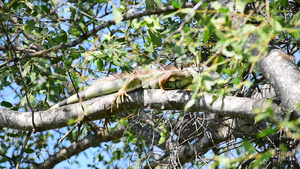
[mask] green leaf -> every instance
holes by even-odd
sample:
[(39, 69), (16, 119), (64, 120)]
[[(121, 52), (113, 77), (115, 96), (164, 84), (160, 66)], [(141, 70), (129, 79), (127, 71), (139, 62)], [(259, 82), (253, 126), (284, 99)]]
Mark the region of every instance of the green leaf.
[(162, 7), (162, 0), (154, 0), (157, 7), (160, 8)]
[[(300, 11), (298, 11), (292, 18), (291, 23), (294, 24), (297, 22), (299, 22), (300, 18)], [(298, 35), (299, 35), (299, 34), (298, 33)]]
[(36, 17), (40, 17), (38, 16), (37, 15), (41, 13), (42, 13), (42, 9), (40, 5), (34, 5), (34, 10), (36, 14), (35, 15)]
[(24, 150), (27, 154), (29, 154), (35, 152), (33, 149), (29, 148), (28, 148)]
[(119, 24), (123, 19), (122, 13), (119, 11), (117, 7), (114, 7), (113, 12), (113, 14), (115, 21), (116, 24)]
[(26, 24), (25, 29), (28, 31), (26, 32), (30, 31), (30, 32), (34, 30), (35, 28), (35, 22), (32, 20), (30, 20), (26, 22)]
[(153, 22), (152, 18), (148, 17), (144, 17), (144, 20), (149, 24), (151, 24)]
[(84, 30), (86, 32), (88, 32), (88, 27), (85, 25), (87, 24), (85, 24), (81, 22), (80, 21), (79, 25), (83, 31)]
[(104, 34), (102, 35), (105, 40), (106, 38), (109, 42), (112, 38), (110, 35), (110, 32), (109, 34)]
[(50, 12), (50, 7), (46, 6), (47, 5), (42, 5), (42, 10), (47, 14), (51, 13)]
[(103, 71), (104, 69), (103, 64), (103, 60), (96, 60), (95, 59), (94, 64), (97, 65), (98, 71)]
[(266, 113), (263, 113), (259, 114), (255, 116), (255, 120), (259, 122), (260, 121), (269, 117), (270, 117), (270, 114)]
[(139, 20), (135, 19), (133, 21), (132, 19), (131, 26), (135, 28), (135, 29), (139, 29), (141, 24), (142, 23), (137, 21)]
[(244, 10), (246, 6), (247, 2), (248, 1), (242, 0), (236, 0), (235, 7), (240, 13), (244, 13)]
[(119, 160), (122, 156), (122, 154), (120, 150), (119, 149), (113, 152), (113, 156), (114, 158), (112, 159), (116, 160)]
[(121, 66), (121, 64), (117, 58), (115, 57), (113, 57), (112, 61), (114, 62), (112, 63), (119, 67)]
[(211, 3), (211, 5), (214, 9), (219, 10), (217, 9), (222, 8), (222, 5), (217, 1), (215, 1)]
[(30, 77), (31, 81), (37, 80), (36, 79), (36, 73), (34, 72), (33, 71), (30, 75)]
[(279, 21), (275, 20), (273, 20), (271, 21), (272, 25), (277, 32), (281, 32), (282, 31), (282, 27)]
[(66, 79), (65, 75), (54, 73), (51, 75), (52, 80), (53, 79), (57, 79), (62, 81), (66, 81)]
[(203, 75), (203, 80), (205, 88), (207, 91), (211, 91), (212, 89), (213, 84), (214, 84), (211, 77), (212, 76), (206, 75), (204, 77)]
[(282, 6), (287, 7), (288, 5), (288, 0), (279, 0), (279, 2)]
[(240, 34), (238, 35), (243, 34), (248, 34), (249, 32), (253, 32), (256, 28), (254, 25), (250, 24), (246, 24), (242, 27), (241, 28), (241, 29), (237, 31), (237, 34)]
[(172, 0), (172, 4), (174, 8), (180, 8), (181, 6), (180, 1), (174, 0)]
[(278, 128), (277, 127), (275, 128), (268, 128), (264, 129), (261, 133), (258, 133), (258, 137), (262, 137), (261, 138), (265, 137), (269, 135), (276, 134), (274, 133), (278, 132)]
[(173, 12), (162, 17), (161, 20), (163, 20), (171, 17), (174, 16), (180, 12), (181, 11), (176, 10), (178, 11)]
[(181, 46), (176, 46), (172, 48), (175, 53), (179, 55), (183, 55), (181, 54), (185, 53), (185, 51), (183, 47)]
[(285, 151), (283, 152), (288, 152), (288, 149), (286, 145), (282, 144), (280, 146), (280, 150)]
[(152, 29), (157, 29), (155, 30), (160, 29), (161, 29), (161, 27), (160, 20), (157, 18), (153, 18), (153, 23), (154, 25)]
[(26, 98), (24, 97), (20, 99), (20, 105), (23, 106), (24, 106), (26, 102)]
[(235, 78), (233, 82), (234, 85), (237, 86), (240, 84), (240, 79), (239, 78)]
[(205, 30), (204, 33), (203, 42), (206, 43), (207, 43), (210, 38), (210, 33), (209, 29), (207, 30)]
[(38, 38), (42, 38), (43, 36), (41, 34), (34, 31), (31, 32), (31, 33)]
[(27, 1), (27, 2), (24, 3), (27, 5), (28, 9), (29, 7), (32, 11), (34, 7), (34, 5)]
[(85, 104), (83, 105), (84, 109), (84, 115), (87, 116), (90, 111), (90, 106), (87, 104)]
[(136, 140), (135, 137), (129, 132), (128, 131), (124, 133), (126, 134), (124, 135), (128, 135), (127, 136), (126, 144), (128, 144), (132, 142), (133, 144)]
[(300, 101), (298, 101), (296, 109), (297, 108), (299, 111), (300, 109)]
[(68, 125), (71, 125), (75, 123), (75, 120), (73, 119), (69, 119), (68, 121)]
[(66, 33), (63, 29), (61, 32), (61, 37), (63, 42), (67, 42), (68, 38), (68, 36), (67, 31)]
[(34, 106), (35, 104), (36, 106), (36, 99), (34, 95), (30, 94), (28, 94), (30, 105)]
[(22, 74), (23, 77), (26, 77), (31, 68), (30, 64), (29, 66), (28, 64), (23, 71)]
[(146, 10), (154, 9), (155, 5), (154, 0), (146, 0), (145, 5), (146, 3)]
[(196, 100), (197, 99), (192, 98), (192, 99), (188, 101), (184, 108), (185, 113), (190, 107), (191, 107), (195, 104)]
[(160, 136), (159, 144), (162, 144), (166, 139), (166, 129), (164, 129), (160, 134), (161, 138)]
[(1, 106), (8, 108), (10, 108), (14, 106), (9, 102), (5, 101), (2, 101), (1, 104)]
[(195, 47), (193, 43), (189, 43), (188, 48), (189, 51), (194, 54), (196, 53)]
[(230, 12), (229, 8), (219, 8), (218, 11), (225, 14)]
[(246, 151), (250, 153), (256, 152), (255, 151), (255, 147), (248, 141), (243, 141), (243, 145)]
[(162, 38), (160, 34), (157, 30), (153, 29), (148, 29), (148, 30), (147, 32), (149, 37), (155, 46), (161, 46), (162, 44)]
[(128, 119), (124, 118), (122, 119), (121, 119), (119, 123), (125, 126), (128, 125)]

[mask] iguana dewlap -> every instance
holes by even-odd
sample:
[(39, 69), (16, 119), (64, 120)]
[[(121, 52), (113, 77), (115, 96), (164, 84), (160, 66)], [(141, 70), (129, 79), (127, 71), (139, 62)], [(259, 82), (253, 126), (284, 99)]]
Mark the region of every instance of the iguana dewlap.
[[(113, 104), (116, 100), (117, 108), (120, 98), (123, 103), (124, 101), (124, 96), (128, 96), (126, 92), (129, 92), (140, 88), (145, 89), (157, 89), (159, 88), (163, 90), (166, 89), (183, 89), (192, 84), (193, 78), (208, 69), (205, 65), (200, 67), (190, 67), (182, 69), (178, 69), (170, 66), (167, 70), (154, 70), (147, 72), (141, 72), (137, 71), (131, 74), (123, 74), (113, 77), (108, 78), (95, 83), (87, 88), (87, 89), (78, 93), (78, 94), (81, 99), (78, 98), (77, 93), (68, 98), (51, 107), (51, 109), (57, 108), (65, 105), (79, 102), (79, 100), (85, 100), (107, 94), (117, 93)], [(214, 72), (210, 73), (213, 80), (219, 78), (219, 74)]]

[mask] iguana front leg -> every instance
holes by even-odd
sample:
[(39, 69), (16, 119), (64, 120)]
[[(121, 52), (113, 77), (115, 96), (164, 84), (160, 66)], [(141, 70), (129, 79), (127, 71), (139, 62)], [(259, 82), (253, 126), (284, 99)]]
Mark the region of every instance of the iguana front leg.
[(133, 76), (126, 80), (124, 84), (121, 89), (117, 92), (113, 101), (111, 105), (111, 113), (113, 110), (113, 108), (115, 101), (117, 105), (117, 108), (119, 108), (119, 101), (121, 100), (122, 104), (124, 101), (124, 96), (127, 97), (129, 97), (129, 94), (128, 96), (127, 91), (129, 91), (133, 90), (137, 88), (139, 88), (140, 82), (139, 78), (135, 76)]

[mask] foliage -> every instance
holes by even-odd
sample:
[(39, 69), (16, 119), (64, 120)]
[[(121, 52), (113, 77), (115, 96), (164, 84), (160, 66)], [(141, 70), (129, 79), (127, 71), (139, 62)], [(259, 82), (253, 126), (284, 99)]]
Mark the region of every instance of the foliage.
[[(248, 98), (258, 87), (268, 82), (263, 77), (256, 64), (260, 57), (268, 52), (268, 44), (276, 44), (291, 55), (298, 54), (300, 47), (299, 21), (300, 17), (299, 2), (286, 0), (262, 1), (237, 0), (235, 4), (236, 13), (218, 2), (198, 1), (194, 3), (174, 0), (170, 1), (151, 0), (141, 1), (112, 1), (98, 0), (64, 1), (4, 1), (0, 8), (1, 15), (0, 38), (0, 89), (2, 107), (23, 112), (35, 112), (48, 109), (54, 104), (75, 93), (83, 90), (94, 81), (117, 73), (160, 68), (166, 65), (172, 65), (180, 68), (187, 65), (204, 63), (223, 76), (216, 84), (204, 74), (195, 79), (196, 86), (193, 99), (188, 103), (187, 108), (201, 96), (201, 92), (205, 91), (221, 97), (228, 95)], [(135, 132), (136, 128), (151, 128), (160, 135), (159, 144), (173, 140), (180, 140), (180, 135), (174, 127), (175, 122), (183, 120), (192, 113), (183, 111), (140, 110), (127, 112), (125, 116), (116, 115), (110, 119), (112, 130), (118, 130), (118, 125), (127, 128), (121, 137), (94, 145), (93, 154), (87, 151), (80, 153), (92, 159), (88, 165), (92, 168), (111, 167), (119, 167), (156, 166), (165, 161), (159, 161), (169, 152), (157, 151), (156, 145)], [(299, 119), (292, 120), (287, 117), (283, 122), (267, 123), (267, 127), (255, 135), (244, 135), (238, 139), (229, 139), (206, 149), (214, 151), (205, 151), (196, 158), (192, 159), (184, 166), (222, 166), (229, 168), (240, 166), (249, 166), (253, 168), (260, 166), (267, 166), (277, 159), (278, 163), (282, 161), (282, 167), (289, 165), (286, 156), (288, 152), (295, 152), (297, 146), (292, 148), (283, 143), (274, 144), (269, 137), (286, 138), (294, 138), (293, 131), (299, 131)], [(79, 140), (89, 138), (95, 130), (89, 125), (82, 125), (69, 134), (61, 144), (57, 145), (58, 141), (71, 127), (34, 133), (25, 148), (21, 168), (36, 167), (51, 155)], [(27, 133), (23, 131), (3, 128), (0, 135), (0, 168), (14, 168), (19, 160), (20, 152)], [(268, 117), (275, 118), (271, 108), (266, 110), (258, 110), (257, 122)], [(83, 160), (76, 157), (70, 161), (76, 167), (82, 166)], [(256, 43), (251, 42), (252, 34), (259, 38)], [(214, 117), (221, 120), (216, 123), (221, 124), (225, 117)], [(197, 142), (198, 137), (194, 136), (190, 142)], [(151, 123), (142, 119), (146, 116), (150, 119)], [(140, 126), (135, 126), (134, 121), (138, 122)], [(69, 125), (75, 123), (71, 118)], [(213, 153), (215, 158), (208, 159)], [(197, 117), (205, 115), (199, 112)], [(103, 127), (102, 122), (98, 126)], [(198, 135), (204, 135), (204, 131)]]

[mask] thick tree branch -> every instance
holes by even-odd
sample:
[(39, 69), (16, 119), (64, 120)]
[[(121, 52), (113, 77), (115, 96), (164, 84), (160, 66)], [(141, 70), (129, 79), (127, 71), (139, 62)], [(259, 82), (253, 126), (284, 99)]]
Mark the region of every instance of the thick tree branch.
[[(154, 90), (140, 90), (128, 93), (130, 97), (125, 99), (125, 103), (120, 103), (120, 109), (114, 108), (113, 110), (114, 114), (123, 111), (133, 109), (145, 108), (165, 110), (183, 110), (186, 104), (192, 97), (193, 92), (182, 90), (168, 90), (163, 92), (162, 90), (158, 89)], [(264, 109), (268, 102), (264, 99), (257, 100), (248, 98), (243, 98), (231, 96), (226, 96), (213, 101), (214, 99), (213, 95), (204, 93), (188, 111), (201, 111), (215, 113), (223, 116), (241, 118), (250, 119), (254, 118), (253, 108), (259, 108)], [(82, 116), (83, 112), (80, 104), (78, 103), (59, 108), (36, 112), (34, 121), (35, 121), (37, 127), (37, 131), (41, 131), (64, 127), (67, 126), (69, 119), (77, 119)], [(110, 111), (112, 101), (114, 100), (115, 94), (111, 94), (89, 100), (82, 103), (85, 109), (85, 121), (91, 121), (107, 117), (111, 117), (113, 115)], [(4, 127), (22, 130), (32, 130), (31, 117), (31, 112), (21, 112), (5, 109), (0, 109), (0, 127)], [(282, 117), (283, 113), (278, 105), (273, 102), (272, 106), (277, 116)]]
[(291, 61), (289, 55), (282, 51), (277, 49), (273, 49), (268, 56), (262, 58), (258, 65), (263, 74), (269, 81), (274, 88), (277, 96), (281, 101), (286, 109), (295, 113), (295, 117), (299, 117), (300, 111), (296, 107), (300, 100), (300, 72), (299, 68), (295, 63)]

